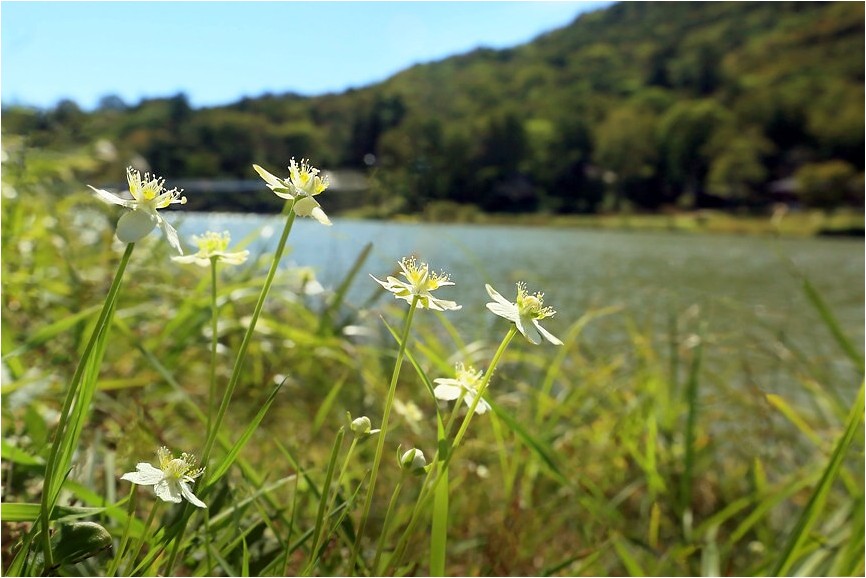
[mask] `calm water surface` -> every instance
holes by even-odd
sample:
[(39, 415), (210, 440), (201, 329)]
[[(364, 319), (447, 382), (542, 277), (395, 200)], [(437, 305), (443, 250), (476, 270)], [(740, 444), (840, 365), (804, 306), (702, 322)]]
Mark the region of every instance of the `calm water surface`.
[[(398, 259), (413, 253), (436, 269), (448, 272), (456, 286), (440, 289), (441, 296), (465, 305), (463, 311), (451, 315), (467, 339), (487, 335), (494, 320), (486, 312), (484, 283), (490, 283), (507, 297), (513, 296), (515, 281), (524, 280), (532, 291), (541, 289), (559, 313), (545, 325), (560, 334), (586, 310), (619, 304), (636, 324), (664, 333), (670, 314), (677, 315), (686, 329), (697, 330), (697, 320), (689, 326), (690, 312), (707, 324), (716, 356), (735, 356), (742, 364), (763, 347), (772, 349), (777, 342), (803, 349), (813, 356), (825, 356), (837, 363), (838, 349), (806, 300), (794, 271), (806, 274), (832, 308), (846, 332), (862, 350), (864, 339), (864, 244), (862, 239), (783, 239), (722, 235), (556, 229), (536, 227), (420, 224), (338, 219), (330, 229), (308, 219), (297, 219), (289, 241), (292, 250), (284, 261), (290, 265), (313, 266), (324, 286), (335, 287), (367, 241), (375, 245), (363, 270), (382, 278), (392, 273)], [(272, 250), (284, 224), (280, 217), (221, 214), (191, 214), (178, 226), (183, 238), (209, 230), (229, 230), (235, 242), (250, 235), (252, 252)], [(348, 297), (356, 302), (364, 301), (378, 286), (364, 274), (357, 279)], [(620, 340), (625, 333), (623, 317), (618, 318)], [(604, 342), (606, 332), (597, 330), (593, 337)]]

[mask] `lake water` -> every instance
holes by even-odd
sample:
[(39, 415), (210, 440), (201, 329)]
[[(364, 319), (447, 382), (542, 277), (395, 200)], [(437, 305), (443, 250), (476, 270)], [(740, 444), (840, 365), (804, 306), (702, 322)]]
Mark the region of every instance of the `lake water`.
[[(515, 281), (525, 281), (531, 291), (544, 290), (546, 302), (559, 312), (545, 324), (554, 334), (563, 334), (571, 322), (590, 309), (622, 304), (626, 318), (663, 335), (671, 313), (680, 317), (684, 330), (696, 331), (698, 322), (689, 322), (689, 312), (707, 324), (715, 356), (736, 356), (739, 364), (755, 355), (774, 356), (774, 343), (789, 343), (818, 358), (826, 356), (832, 364), (845, 364), (831, 336), (807, 302), (794, 271), (806, 274), (833, 310), (847, 334), (862, 351), (864, 340), (864, 239), (792, 239), (662, 232), (633, 232), (510, 226), (419, 224), (337, 219), (332, 227), (324, 227), (309, 219), (297, 219), (289, 240), (291, 250), (284, 263), (314, 267), (322, 285), (335, 288), (367, 241), (374, 244), (370, 257), (349, 293), (349, 299), (359, 304), (379, 287), (365, 273), (370, 273), (382, 279), (393, 271), (399, 258), (413, 254), (437, 271), (446, 271), (457, 285), (440, 289), (437, 295), (463, 304), (464, 310), (450, 315), (468, 340), (488, 335), (493, 320), (483, 307), (488, 298), (483, 285), (489, 282), (505, 296), (513, 298)], [(279, 216), (188, 213), (178, 227), (183, 238), (209, 230), (229, 230), (236, 241), (250, 235), (255, 238), (248, 248), (254, 252), (274, 249), (284, 222)], [(615, 327), (601, 324), (620, 335), (609, 339), (608, 330), (587, 333), (600, 342), (619, 339), (625, 334), (624, 317), (618, 317)]]

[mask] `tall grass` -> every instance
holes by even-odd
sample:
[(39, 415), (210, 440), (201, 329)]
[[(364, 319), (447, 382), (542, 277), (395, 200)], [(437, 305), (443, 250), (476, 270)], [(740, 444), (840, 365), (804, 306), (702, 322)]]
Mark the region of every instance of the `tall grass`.
[[(713, 328), (702, 319), (671, 312), (668, 332), (640, 326), (638, 312), (612, 306), (586, 312), (560, 311), (562, 347), (533, 346), (517, 334), (506, 349), (496, 345), (509, 328), (500, 318), (490, 339), (466, 343), (451, 322), (458, 313), (416, 312), (412, 325), (404, 324), (408, 307), (384, 300), (362, 307), (344, 301), (350, 285), (368, 281), (364, 248), (341, 284), (324, 294), (309, 295), (312, 272), (277, 267), (274, 254), (254, 255), (245, 266), (220, 269), (218, 283), (206, 273), (171, 264), (167, 245), (154, 234), (137, 243), (108, 316), (100, 315), (122, 252), (112, 237), (116, 212), (83, 194), (67, 174), (82, 174), (80, 160), (66, 174), (11, 155), (3, 172), (2, 226), (3, 496), (3, 574), (123, 575), (342, 575), (369, 574), (518, 575), (763, 575), (778, 574), (861, 575), (863, 571), (863, 356), (812, 284), (803, 285), (817, 322), (860, 382), (831, 382), (826, 359), (801, 351), (796, 364), (779, 358), (787, 390), (775, 390), (753, 377), (738, 379), (736, 361), (724, 373), (754, 386), (725, 389), (706, 360), (715, 346)], [(187, 504), (162, 503), (147, 489), (118, 480), (161, 446), (207, 455), (206, 472), (195, 491), (208, 505), (206, 517)], [(98, 349), (102, 361), (84, 366), (93, 394), (67, 461), (50, 470), (53, 508), (39, 506), (63, 407), (62, 396), (88, 350)], [(432, 379), (450, 375), (457, 361), (483, 369), (494, 363), (485, 395), (492, 411), (476, 416), (462, 403), (435, 401)], [(397, 455), (415, 446), (427, 456), (427, 471), (409, 475), (400, 467)], [(624, 335), (620, 348), (601, 347), (586, 337), (585, 328)], [(369, 418), (383, 432), (356, 433), (345, 413)], [(229, 398), (210, 419), (212, 352), (218, 393)], [(112, 336), (88, 347), (90, 335), (108, 336)]]

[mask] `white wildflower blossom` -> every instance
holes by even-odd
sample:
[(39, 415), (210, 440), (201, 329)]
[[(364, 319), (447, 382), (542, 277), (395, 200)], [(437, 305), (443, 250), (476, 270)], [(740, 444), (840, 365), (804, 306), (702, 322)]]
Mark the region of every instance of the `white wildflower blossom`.
[(162, 447), (158, 451), (159, 467), (157, 468), (146, 462), (141, 462), (136, 465), (136, 471), (124, 474), (121, 479), (138, 485), (153, 486), (155, 494), (164, 501), (176, 503), (180, 503), (183, 498), (199, 508), (207, 508), (205, 504), (195, 496), (189, 486), (198, 477), (203, 474), (204, 468), (194, 469), (196, 462), (194, 455), (184, 453), (178, 458), (174, 458), (168, 448)]
[(249, 251), (228, 252), (227, 249), (231, 239), (229, 232), (218, 233), (209, 231), (201, 236), (192, 236), (193, 241), (198, 246), (199, 251), (192, 255), (173, 256), (172, 260), (181, 263), (190, 263), (205, 267), (209, 266), (214, 260), (232, 265), (238, 265), (244, 263), (249, 255)]
[(328, 177), (319, 177), (320, 170), (310, 166), (307, 160), (302, 159), (300, 165), (292, 158), (289, 165), (289, 179), (280, 179), (255, 163), (253, 167), (271, 190), (282, 199), (294, 200), (293, 211), (300, 216), (313, 218), (324, 225), (331, 225), (332, 223), (322, 209), (319, 203), (313, 198), (323, 192), (329, 185)]
[(414, 258), (405, 258), (398, 262), (406, 281), (402, 281), (392, 276), (388, 276), (385, 282), (370, 276), (387, 290), (393, 293), (395, 297), (411, 303), (414, 297), (419, 297), (417, 307), (441, 311), (462, 309), (462, 307), (454, 302), (433, 297), (431, 293), (442, 286), (455, 285), (449, 279), (447, 275), (430, 272), (427, 263), (418, 264)]
[(179, 189), (164, 190), (164, 179), (145, 173), (143, 180), (140, 172), (131, 167), (127, 169), (127, 179), (130, 193), (134, 199), (127, 199), (113, 193), (87, 185), (104, 201), (131, 209), (120, 218), (117, 225), (116, 235), (123, 243), (134, 243), (145, 237), (158, 225), (163, 231), (170, 245), (182, 254), (182, 250), (176, 230), (156, 211), (172, 204), (184, 204), (188, 201)]
[[(437, 399), (448, 401), (456, 400), (462, 395), (467, 406), (471, 407), (477, 397), (483, 373), (471, 367), (467, 368), (459, 362), (456, 366), (456, 378), (438, 378), (433, 380), (437, 385), (434, 389), (434, 394)], [(475, 408), (475, 414), (483, 414), (490, 410), (490, 405), (481, 397)]]
[(503, 297), (489, 285), (485, 285), (487, 292), (494, 301), (486, 304), (487, 308), (493, 313), (514, 323), (519, 331), (533, 344), (540, 344), (542, 336), (554, 345), (562, 345), (561, 341), (543, 328), (539, 323), (540, 320), (551, 317), (557, 313), (552, 308), (543, 306), (543, 293), (538, 292), (534, 294), (528, 294), (525, 284), (517, 282), (517, 296), (516, 303), (512, 303)]

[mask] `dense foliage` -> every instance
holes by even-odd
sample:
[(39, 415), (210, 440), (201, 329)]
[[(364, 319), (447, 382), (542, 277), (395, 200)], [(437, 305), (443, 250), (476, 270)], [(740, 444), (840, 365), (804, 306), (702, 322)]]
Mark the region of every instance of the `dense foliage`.
[(864, 145), (864, 8), (862, 3), (749, 2), (745, 3), (619, 3), (582, 16), (568, 26), (507, 51), (486, 49), (410, 68), (381, 83), (343, 93), (318, 96), (268, 95), (214, 108), (192, 109), (183, 94), (128, 105), (116, 96), (106, 96), (97, 111), (85, 112), (68, 100), (47, 111), (11, 107), (3, 112), (3, 132), (28, 136), (30, 147), (96, 146), (117, 161), (108, 173), (94, 176), (111, 182), (131, 160), (171, 177), (251, 178), (251, 162), (281, 168), (291, 156), (317, 158), (327, 168), (352, 167), (368, 172), (372, 185), (369, 200), (383, 214), (418, 211), (435, 200), (467, 203), (494, 212), (595, 212), (629, 208), (652, 210), (673, 206), (764, 206), (777, 201), (798, 201), (824, 209), (862, 204)]

